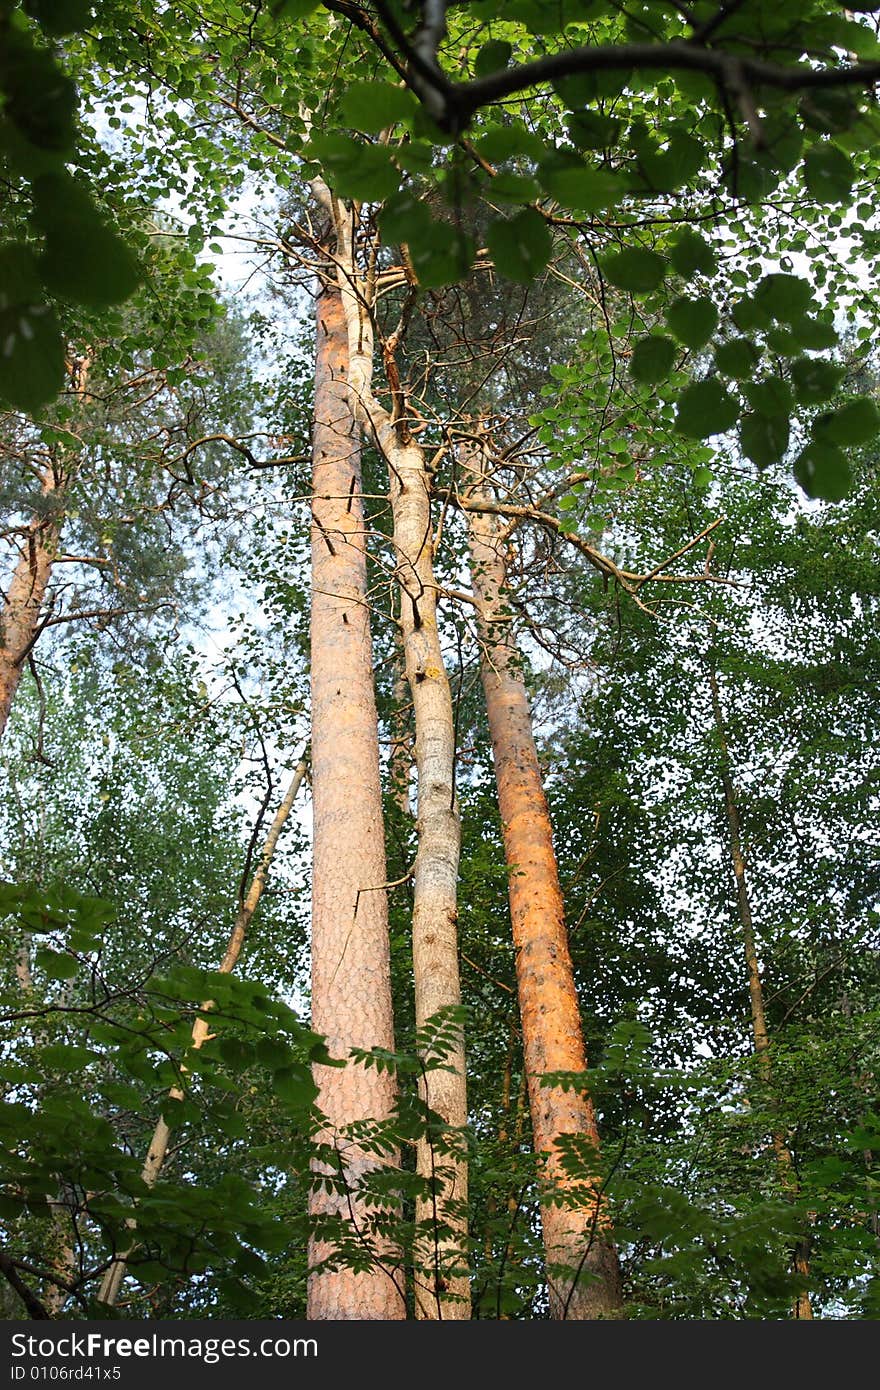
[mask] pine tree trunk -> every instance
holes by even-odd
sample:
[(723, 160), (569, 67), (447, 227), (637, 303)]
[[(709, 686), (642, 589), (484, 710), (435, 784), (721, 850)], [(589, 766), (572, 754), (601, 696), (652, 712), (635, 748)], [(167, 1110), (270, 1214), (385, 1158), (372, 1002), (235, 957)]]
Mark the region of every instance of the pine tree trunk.
[(587, 1093), (542, 1085), (541, 1074), (554, 1071), (585, 1072), (587, 1063), (551, 826), (518, 651), (512, 635), (507, 594), (506, 548), (497, 517), (475, 510), (469, 513), (470, 548), (481, 645), (481, 673), (487, 708), (509, 880), (509, 891), (525, 1064), (535, 1149), (539, 1158), (544, 1191), (541, 1212), (551, 1316), (557, 1319), (581, 1320), (619, 1317), (621, 1312), (620, 1272), (600, 1182), (593, 1170), (575, 1180), (563, 1170), (557, 1142), (562, 1135), (582, 1136), (597, 1152), (599, 1137), (593, 1106)]
[[(313, 479), (311, 654), (313, 831), (314, 841), (312, 924), (312, 1024), (327, 1040), (331, 1055), (344, 1059), (353, 1047), (394, 1049), (387, 910), (385, 845), (369, 615), (366, 591), (366, 563), (359, 432), (348, 390), (348, 337), (340, 292), (328, 287), (318, 297)], [(338, 1171), (350, 1189), (346, 1197), (315, 1189), (310, 1198), (310, 1215), (343, 1218), (375, 1248), (369, 1233), (370, 1207), (357, 1197), (358, 1184), (376, 1165), (376, 1159), (345, 1138), (347, 1126), (370, 1119), (386, 1121), (395, 1107), (396, 1089), (392, 1073), (349, 1063), (345, 1068), (315, 1067), (320, 1106), (328, 1125), (318, 1140), (338, 1147)], [(333, 1243), (315, 1238), (311, 1245), (307, 1316), (312, 1319), (394, 1319), (406, 1316), (397, 1252), (379, 1245), (383, 1265), (362, 1273), (314, 1267), (332, 1255)]]
[[(743, 939), (749, 992), (754, 1052), (762, 1080), (770, 1088), (772, 1074), (769, 1034), (766, 1021), (763, 993), (743, 851), (739, 809), (731, 774), (729, 753), (717, 679), (714, 669), (710, 664), (708, 670), (712, 707), (720, 753), (720, 774), (728, 826), (730, 855), (735, 881), (738, 913)], [(777, 1129), (771, 1137), (782, 1187), (793, 1197), (797, 1197), (798, 1185), (792, 1155), (781, 1132)], [(809, 1239), (805, 1237), (795, 1245), (792, 1255), (792, 1265), (796, 1273), (804, 1279), (810, 1277)], [(792, 1315), (795, 1320), (810, 1320), (813, 1316), (809, 1293), (805, 1289), (795, 1296)]]
[[(60, 515), (54, 513), (47, 516), (34, 516), (28, 526), (3, 604), (0, 620), (0, 738), (4, 732), (27, 658), (37, 638), (47, 590), (50, 580), (60, 532)], [(49, 468), (43, 477), (42, 492), (44, 497), (50, 497), (58, 490), (55, 473)]]
[[(437, 592), (434, 572), (430, 473), (424, 453), (408, 432), (399, 384), (390, 382), (395, 408), (391, 413), (378, 402), (372, 389), (373, 339), (369, 287), (356, 265), (351, 214), (340, 205), (335, 205), (339, 278), (348, 329), (351, 393), (360, 418), (386, 462), (389, 472), (397, 578), (400, 589), (400, 628), (414, 715), (418, 845), (413, 877), (413, 957), (416, 1024), (419, 1028), (440, 1012), (458, 1008), (461, 1002), (457, 934), (457, 885), (460, 845), (460, 822), (454, 786), (454, 722), (451, 695), (437, 628)], [(459, 1028), (443, 1060), (448, 1070), (428, 1070), (423, 1077), (422, 1096), (459, 1140), (453, 1153), (441, 1153), (429, 1137), (417, 1144), (417, 1172), (434, 1185), (433, 1197), (416, 1203), (416, 1220), (427, 1235), (416, 1240), (416, 1316), (421, 1319), (468, 1320), (471, 1313), (468, 1262), (467, 1163), (463, 1146), (467, 1112), (464, 1038)], [(396, 379), (396, 370), (389, 351), (385, 364)], [(438, 1220), (448, 1233), (437, 1235)]]
[[(283, 799), (277, 810), (262, 850), (259, 862), (248, 891), (236, 915), (224, 955), (218, 973), (229, 974), (234, 970), (240, 956), (249, 925), (264, 890), (279, 837), (286, 822), (307, 771), (307, 764), (304, 756), (299, 762)], [(147, 1188), (155, 1185), (164, 1164), (172, 1131), (161, 1115), (155, 1126), (142, 1169), (141, 1177)], [(98, 1301), (112, 1307), (116, 1305), (125, 1275), (127, 1263), (136, 1247), (132, 1246), (111, 1262), (104, 1274), (98, 1295)], [(198, 1051), (210, 1037), (209, 1022), (201, 1016), (192, 1025), (191, 1048)], [(172, 1100), (181, 1101), (185, 1096), (177, 1086), (168, 1092)], [(205, 1013), (213, 1007), (211, 1000), (202, 1002), (201, 1012)]]

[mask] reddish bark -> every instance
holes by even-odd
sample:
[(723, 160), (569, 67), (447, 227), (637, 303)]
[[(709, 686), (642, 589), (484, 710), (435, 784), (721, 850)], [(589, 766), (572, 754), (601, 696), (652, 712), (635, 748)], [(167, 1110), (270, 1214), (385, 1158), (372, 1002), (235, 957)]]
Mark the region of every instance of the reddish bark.
[[(3, 601), (0, 617), (0, 737), (3, 734), (27, 658), (37, 639), (60, 530), (60, 515), (54, 512), (46, 516), (34, 516), (28, 525), (11, 580)], [(57, 480), (50, 469), (44, 477), (42, 490), (45, 498), (57, 492)]]
[(590, 1319), (619, 1317), (621, 1304), (620, 1275), (606, 1207), (594, 1169), (575, 1179), (564, 1171), (557, 1141), (565, 1135), (581, 1136), (598, 1152), (599, 1138), (593, 1106), (587, 1093), (542, 1085), (541, 1074), (558, 1071), (585, 1073), (587, 1064), (550, 818), (534, 740), (529, 703), (506, 606), (506, 555), (497, 517), (474, 511), (470, 518), (472, 568), (482, 646), (481, 670), (491, 736), (509, 882), (509, 893), (526, 1072), (535, 1149), (540, 1160), (544, 1191), (541, 1212), (551, 1311), (553, 1318)]

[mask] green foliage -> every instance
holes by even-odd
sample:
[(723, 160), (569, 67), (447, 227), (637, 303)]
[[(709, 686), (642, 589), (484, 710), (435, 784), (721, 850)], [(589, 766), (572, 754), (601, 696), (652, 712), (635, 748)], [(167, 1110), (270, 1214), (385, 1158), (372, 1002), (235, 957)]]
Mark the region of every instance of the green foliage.
[(552, 251), (552, 239), (543, 219), (533, 209), (524, 209), (513, 218), (494, 222), (489, 228), (488, 239), (490, 250), (497, 267), (513, 281), (528, 282), (547, 265)]
[(682, 395), (678, 405), (677, 426), (680, 432), (692, 438), (701, 439), (727, 431), (736, 423), (738, 412), (736, 401), (716, 379), (711, 379), (691, 384)]
[[(469, 484), (455, 431), (485, 424), (498, 503), (545, 514), (511, 528), (512, 623), (521, 640), (564, 881), (569, 939), (584, 1010), (590, 1071), (547, 1079), (595, 1101), (603, 1144), (566, 1136), (561, 1161), (571, 1182), (598, 1171), (610, 1204), (632, 1318), (785, 1318), (799, 1285), (791, 1250), (809, 1238), (811, 1291), (820, 1316), (876, 1317), (880, 1285), (870, 1213), (876, 1200), (876, 791), (876, 506), (870, 455), (879, 417), (837, 328), (849, 314), (867, 342), (877, 326), (856, 278), (878, 253), (873, 207), (853, 194), (876, 183), (877, 118), (861, 89), (726, 89), (724, 74), (678, 69), (675, 51), (785, 65), (809, 51), (812, 69), (839, 74), (851, 53), (877, 58), (873, 29), (824, 4), (697, 12), (494, 0), (449, 8), (439, 96), (371, 9), (362, 28), (307, 0), (243, 9), (209, 2), (198, 11), (33, 0), (0, 13), (0, 153), (8, 196), (0, 252), (0, 396), (33, 421), (7, 416), (6, 526), (13, 546), (32, 517), (58, 517), (65, 551), (44, 612), (62, 617), (110, 591), (167, 614), (167, 626), (132, 622), (75, 652), (41, 637), (38, 691), (28, 668), (5, 747), (2, 1180), (3, 1241), (49, 1293), (60, 1207), (79, 1237), (65, 1317), (91, 1313), (101, 1265), (134, 1241), (125, 1311), (177, 1316), (302, 1316), (308, 1234), (326, 1238), (336, 1267), (374, 1269), (392, 1240), (410, 1254), (445, 1228), (414, 1220), (453, 1154), (469, 1149), (472, 1284), (478, 1317), (545, 1317), (538, 1201), (573, 1202), (540, 1183), (531, 1143), (503, 857), (471, 626), (445, 596), (462, 588), (464, 524), (455, 504)], [(308, 450), (308, 394), (280, 277), (252, 337), (217, 317), (209, 263), (240, 187), (297, 258), (325, 255), (306, 184), (317, 173), (347, 201), (361, 264), (377, 277), (376, 343), (397, 342), (408, 425), (436, 460), (443, 521), (436, 535), (444, 646), (463, 659), (453, 678), (464, 845), (460, 921), (467, 1008), (414, 1029), (408, 893), (417, 834), (385, 766), (397, 1051), (359, 1050), (350, 1061), (396, 1075), (401, 1094), (393, 1116), (326, 1132), (311, 1067), (344, 1065), (303, 1022), (308, 863), (298, 829), (249, 935), (239, 977), (217, 972), (243, 864), (242, 807), (264, 791), (252, 769), (254, 719), (271, 748), (289, 749), (305, 711), (306, 547), (302, 472), (278, 460)], [(174, 630), (198, 610), (180, 576), (196, 554), (226, 614), (231, 563), (249, 593), (228, 628), (243, 705), (194, 658), (167, 661)], [(368, 568), (384, 749), (399, 733), (385, 475), (368, 451)], [(734, 770), (772, 1042), (772, 1085), (754, 1064), (721, 775)], [(418, 1091), (468, 1024), (470, 1132), (450, 1132)], [(371, 1156), (368, 1220), (353, 1232), (339, 1147), (351, 1141)], [(161, 1181), (144, 1185), (141, 1159), (160, 1113), (173, 1134)], [(47, 410), (81, 344), (89, 345), (89, 388)], [(583, 49), (585, 68), (517, 86), (522, 65), (542, 55), (573, 65)], [(617, 69), (604, 50), (629, 41), (656, 47), (645, 67)], [(433, 1183), (414, 1174), (414, 1145), (429, 1137), (438, 1163)], [(311, 1180), (332, 1200), (311, 1229), (305, 1206)], [(796, 1188), (773, 1157), (778, 1133), (793, 1153)], [(220, 434), (248, 440), (230, 472)], [(713, 718), (708, 669), (719, 685), (723, 730)], [(418, 17), (397, 5), (395, 18), (411, 39)], [(213, 1036), (194, 1049), (191, 1025), (201, 1017)], [(35, 466), (63, 480), (46, 498)], [(267, 488), (250, 485), (261, 444)]]
[[(79, 0), (34, 0), (22, 10), (10, 3), (0, 11), (0, 158), (13, 178), (30, 185), (30, 204), (16, 239), (0, 250), (0, 396), (13, 407), (34, 413), (59, 394), (63, 373), (64, 343), (53, 300), (56, 296), (91, 308), (120, 303), (134, 292), (143, 275), (135, 255), (98, 210), (94, 185), (71, 178), (64, 166), (77, 158), (77, 91), (46, 41), (86, 28), (92, 6)], [(43, 253), (34, 261), (33, 251), (40, 247)]]
[(665, 380), (678, 356), (678, 348), (672, 340), (664, 335), (654, 334), (641, 339), (634, 346), (630, 367), (633, 376), (638, 381), (650, 384)]

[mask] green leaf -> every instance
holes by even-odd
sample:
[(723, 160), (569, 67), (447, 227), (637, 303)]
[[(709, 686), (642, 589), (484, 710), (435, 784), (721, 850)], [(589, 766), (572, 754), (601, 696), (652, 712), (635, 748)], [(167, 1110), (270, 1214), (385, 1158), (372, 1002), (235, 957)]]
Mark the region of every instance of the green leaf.
[(788, 447), (790, 434), (789, 420), (787, 415), (766, 415), (753, 411), (741, 417), (739, 428), (740, 445), (744, 454), (760, 468), (765, 468), (780, 460), (784, 455)]
[(242, 1072), (253, 1064), (255, 1054), (252, 1046), (237, 1038), (222, 1035), (218, 1044), (219, 1052), (225, 1066), (232, 1072)]
[(298, 1108), (308, 1109), (317, 1097), (318, 1091), (310, 1070), (304, 1063), (298, 1063), (276, 1071), (273, 1076), (273, 1087), (277, 1095), (287, 1103)]
[(801, 158), (804, 139), (802, 129), (794, 117), (787, 113), (778, 111), (772, 115), (763, 116), (765, 148), (762, 154), (774, 170), (787, 174), (793, 170)]
[(536, 180), (530, 175), (519, 174), (507, 171), (502, 171), (492, 178), (489, 193), (493, 202), (510, 203), (521, 205), (530, 203), (540, 197), (541, 189)]
[(547, 147), (541, 138), (519, 121), (512, 121), (508, 124), (493, 126), (480, 135), (475, 144), (478, 151), (488, 162), (495, 164), (500, 163), (508, 159), (521, 156), (536, 160), (547, 157)]
[(69, 1044), (57, 1043), (43, 1048), (40, 1054), (41, 1064), (50, 1069), (68, 1073), (87, 1065), (94, 1060), (94, 1055), (88, 1048)]
[(0, 247), (0, 396), (16, 409), (32, 414), (56, 396), (62, 385), (64, 373), (64, 343), (54, 311), (39, 289), (36, 266), (31, 254), (19, 246)]
[(677, 344), (669, 337), (658, 335), (649, 335), (638, 340), (634, 348), (630, 364), (631, 375), (638, 381), (648, 384), (656, 383), (667, 378), (672, 370), (679, 350)]
[(695, 299), (681, 298), (671, 305), (666, 314), (666, 321), (670, 329), (679, 340), (691, 349), (698, 349), (710, 339), (718, 324), (718, 311), (712, 300), (707, 297)]
[(702, 236), (687, 228), (671, 240), (669, 253), (673, 267), (677, 274), (689, 280), (698, 272), (710, 276), (717, 267), (715, 252)]
[(804, 175), (808, 190), (819, 201), (825, 203), (843, 202), (849, 197), (855, 178), (855, 171), (851, 160), (835, 144), (824, 142), (813, 147), (804, 158)]
[(773, 320), (771, 315), (762, 304), (752, 297), (744, 297), (734, 305), (731, 315), (734, 324), (742, 332), (746, 333), (756, 331), (767, 330), (771, 325)]
[(572, 143), (580, 149), (589, 150), (603, 150), (614, 144), (618, 137), (622, 123), (620, 119), (608, 114), (591, 110), (573, 112), (566, 117), (565, 122)]
[(701, 439), (725, 432), (735, 424), (739, 413), (738, 403), (717, 380), (711, 379), (692, 384), (683, 393), (679, 401), (676, 417), (676, 427), (680, 433), (692, 438)]
[(786, 323), (793, 323), (802, 318), (813, 304), (814, 298), (814, 290), (810, 283), (800, 277), (783, 273), (771, 273), (762, 278), (755, 291), (755, 303), (771, 317)]
[(291, 1050), (288, 1044), (277, 1038), (264, 1037), (257, 1042), (255, 1051), (257, 1060), (263, 1065), (274, 1070), (283, 1068), (291, 1062)]
[(769, 416), (789, 416), (794, 406), (794, 399), (788, 383), (778, 377), (769, 377), (760, 381), (746, 384), (743, 389), (748, 402), (756, 412)]
[(487, 76), (508, 66), (512, 53), (512, 46), (509, 42), (502, 40), (490, 40), (479, 49), (474, 66), (475, 75), (479, 78)]
[(105, 224), (85, 189), (67, 174), (46, 174), (34, 183), (35, 222), (45, 231), (45, 252), (41, 260), (41, 268), (46, 284), (62, 297), (99, 308), (119, 303), (130, 297), (141, 282), (142, 273), (136, 258), (122, 239)]
[(343, 197), (360, 201), (381, 202), (390, 197), (399, 189), (400, 175), (391, 158), (391, 152), (385, 147), (367, 143), (339, 133), (320, 134), (314, 135), (306, 150), (307, 157), (317, 161), (331, 186)]
[(626, 190), (625, 182), (620, 176), (587, 164), (575, 158), (556, 157), (540, 166), (538, 172), (541, 183), (548, 194), (569, 209), (579, 212), (596, 212), (611, 206), (623, 196)]
[(340, 110), (345, 124), (367, 133), (376, 133), (396, 124), (405, 122), (412, 118), (415, 108), (415, 98), (409, 90), (383, 81), (354, 82), (346, 91), (341, 99)]
[(835, 411), (820, 415), (813, 421), (812, 432), (815, 439), (822, 444), (848, 446), (860, 445), (877, 439), (880, 432), (880, 412), (873, 401), (864, 396), (846, 404)]
[(36, 953), (35, 964), (40, 969), (51, 979), (69, 979), (74, 977), (79, 969), (79, 962), (74, 956), (64, 953), (59, 953), (46, 948), (39, 948)]
[(819, 404), (830, 398), (836, 391), (844, 374), (844, 369), (826, 360), (802, 357), (791, 363), (791, 374), (796, 398), (801, 403), (806, 405)]
[(490, 224), (487, 237), (489, 250), (498, 270), (512, 280), (523, 283), (529, 282), (547, 266), (552, 250), (552, 237), (543, 217), (534, 209), (526, 208), (511, 219), (497, 220)]
[(641, 248), (627, 248), (608, 257), (602, 263), (602, 272), (611, 283), (633, 294), (645, 294), (657, 288), (665, 277), (667, 267), (664, 258), (655, 252)]
[(737, 338), (718, 345), (715, 350), (715, 361), (717, 369), (724, 375), (739, 380), (744, 380), (751, 377), (761, 357), (760, 349), (748, 338)]
[(281, 20), (297, 20), (307, 17), (319, 8), (320, 0), (276, 0), (272, 12), (275, 18)]
[(830, 88), (806, 92), (800, 99), (799, 114), (805, 126), (824, 134), (833, 134), (842, 132), (850, 128), (858, 116), (858, 107), (851, 94), (844, 90)]
[(835, 347), (839, 342), (839, 336), (832, 323), (818, 319), (805, 318), (792, 323), (791, 330), (793, 339), (799, 348), (803, 350), (816, 351)]
[(573, 110), (583, 107), (594, 102), (598, 94), (598, 75), (592, 72), (584, 72), (571, 74), (554, 80), (552, 84), (555, 91), (564, 105)]
[(639, 170), (650, 188), (657, 191), (670, 192), (688, 183), (700, 169), (706, 157), (706, 149), (702, 142), (691, 136), (677, 132), (670, 140), (665, 150), (650, 149), (642, 151), (639, 157)]
[(848, 493), (852, 482), (850, 468), (845, 454), (839, 448), (813, 441), (800, 454), (794, 465), (794, 475), (808, 496), (829, 501), (839, 501)]
[(85, 28), (89, 20), (91, 9), (91, 0), (25, 0), (24, 8), (40, 25), (47, 34), (54, 36), (61, 36), (77, 32)]
[(379, 224), (383, 239), (389, 243), (407, 243), (430, 231), (433, 221), (430, 210), (408, 187), (396, 193), (386, 202), (379, 215)]
[[(72, 149), (75, 137), (76, 89), (73, 83), (61, 70), (49, 52), (33, 47), (27, 34), (11, 32), (4, 36), (5, 57), (2, 76), (3, 114), (16, 128), (25, 141), (38, 148), (64, 154)], [(23, 147), (17, 151), (20, 163), (25, 163), (27, 151)]]
[(411, 264), (421, 285), (427, 288), (436, 288), (456, 282), (466, 276), (473, 261), (474, 245), (470, 238), (456, 228), (441, 222), (435, 222), (419, 233), (417, 239), (409, 243)]

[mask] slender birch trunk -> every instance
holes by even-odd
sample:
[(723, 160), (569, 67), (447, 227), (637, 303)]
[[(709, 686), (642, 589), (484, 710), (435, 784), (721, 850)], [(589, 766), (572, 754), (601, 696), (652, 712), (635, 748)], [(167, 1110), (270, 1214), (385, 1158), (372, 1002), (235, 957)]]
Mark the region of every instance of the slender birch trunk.
[[(0, 738), (5, 730), (14, 698), (20, 682), (25, 663), (39, 635), (40, 623), (61, 529), (61, 518), (57, 511), (44, 516), (34, 516), (29, 522), (16, 564), (0, 611)], [(51, 467), (43, 475), (42, 496), (49, 499), (59, 491), (58, 477)]]
[(391, 744), (390, 767), (393, 799), (404, 818), (411, 817), (410, 782), (412, 763), (412, 740), (409, 724), (409, 715), (411, 708), (400, 629), (398, 624), (395, 636), (393, 699), (394, 706), (391, 721), (392, 739)]
[[(743, 938), (749, 992), (754, 1051), (760, 1074), (767, 1087), (771, 1086), (772, 1070), (769, 1035), (764, 1007), (763, 990), (757, 953), (750, 897), (748, 889), (743, 851), (740, 815), (730, 768), (730, 760), (719, 690), (714, 669), (711, 664), (707, 667), (714, 721), (720, 750), (720, 776), (728, 826), (730, 854), (735, 879), (738, 915)], [(772, 1144), (783, 1189), (797, 1196), (798, 1186), (792, 1155), (781, 1132), (777, 1130), (773, 1133)], [(792, 1261), (795, 1272), (804, 1278), (810, 1275), (809, 1241), (806, 1237), (795, 1245)], [(813, 1315), (809, 1293), (804, 1289), (794, 1300), (792, 1316), (795, 1320), (812, 1319)]]
[[(460, 846), (460, 821), (454, 783), (454, 724), (452, 700), (437, 626), (437, 589), (433, 566), (431, 476), (423, 450), (409, 433), (404, 416), (386, 410), (372, 393), (373, 336), (368, 278), (359, 275), (355, 260), (350, 216), (337, 204), (339, 282), (348, 326), (350, 383), (353, 403), (388, 466), (404, 660), (414, 709), (418, 847), (414, 866), (413, 957), (416, 1025), (420, 1028), (441, 1011), (458, 1008), (461, 1002), (457, 934), (457, 886)], [(416, 1316), (421, 1319), (470, 1319), (470, 1290), (468, 1273), (467, 1164), (463, 1148), (467, 1109), (464, 1039), (460, 1029), (444, 1061), (451, 1070), (428, 1070), (423, 1075), (422, 1096), (459, 1140), (454, 1153), (444, 1152), (428, 1137), (417, 1144), (417, 1172), (433, 1184), (433, 1197), (417, 1203), (416, 1219), (425, 1232), (445, 1227), (445, 1233), (428, 1235), (416, 1242)]]
[[(556, 1071), (585, 1073), (587, 1062), (549, 813), (532, 728), (528, 698), (510, 622), (505, 538), (498, 517), (475, 509), (468, 514), (473, 582), (481, 643), (481, 672), (491, 737), (509, 883), (509, 894), (525, 1064), (535, 1149), (539, 1159), (543, 1191), (541, 1213), (551, 1317), (572, 1320), (615, 1318), (621, 1313), (620, 1272), (600, 1180), (593, 1170), (576, 1179), (563, 1169), (557, 1140), (566, 1135), (582, 1136), (598, 1152), (599, 1136), (592, 1102), (585, 1092), (546, 1086), (541, 1074)], [(481, 491), (471, 504), (478, 509)]]
[[(332, 1055), (344, 1059), (352, 1048), (394, 1048), (387, 905), (383, 809), (380, 783), (378, 730), (366, 581), (366, 545), (362, 495), (360, 435), (348, 389), (348, 332), (339, 290), (328, 286), (318, 296), (315, 409), (313, 452), (311, 659), (313, 824), (314, 846), (312, 925), (312, 1020), (315, 1030), (325, 1035)], [(396, 1085), (392, 1073), (349, 1063), (345, 1068), (315, 1067), (318, 1103), (328, 1123), (318, 1140), (338, 1147), (337, 1175), (344, 1178), (349, 1192), (335, 1195), (317, 1188), (309, 1196), (312, 1217), (342, 1217), (374, 1247), (369, 1231), (371, 1207), (357, 1197), (358, 1183), (376, 1167), (377, 1159), (344, 1137), (348, 1126), (366, 1120), (386, 1121), (395, 1109)], [(311, 1242), (307, 1316), (311, 1319), (396, 1319), (406, 1316), (397, 1251), (382, 1247), (382, 1265), (362, 1273), (317, 1265), (333, 1256), (333, 1242), (316, 1238)]]
[[(460, 824), (454, 785), (454, 723), (451, 693), (439, 640), (433, 567), (429, 477), (421, 449), (412, 445), (393, 447), (390, 437), (385, 442), (390, 471), (395, 545), (402, 596), (401, 623), (408, 679), (414, 707), (418, 845), (414, 869), (413, 954), (416, 1026), (421, 1028), (440, 1011), (458, 1006), (461, 1000), (457, 936), (457, 886), (460, 845)], [(463, 1155), (442, 1153), (426, 1138), (417, 1150), (417, 1172), (435, 1183), (437, 1216), (453, 1232), (449, 1239), (427, 1240), (420, 1257), (431, 1269), (434, 1278), (416, 1288), (416, 1313), (420, 1318), (467, 1319), (471, 1313), (467, 1272), (467, 1168)], [(423, 1078), (424, 1100), (452, 1130), (463, 1130), (467, 1122), (464, 1041), (459, 1031), (453, 1050), (443, 1060), (455, 1070), (430, 1070)], [(424, 1201), (417, 1211), (417, 1221), (432, 1222), (435, 1214), (433, 1201)]]
[[(236, 915), (224, 955), (218, 969), (219, 973), (231, 973), (238, 962), (250, 922), (264, 890), (279, 836), (287, 820), (307, 770), (307, 763), (304, 756), (298, 763), (284, 797), (277, 810), (261, 852), (260, 859), (247, 894)], [(153, 1133), (144, 1162), (141, 1176), (146, 1186), (152, 1187), (160, 1175), (167, 1153), (171, 1131), (164, 1118), (160, 1116)], [(114, 1259), (104, 1274), (98, 1295), (98, 1301), (112, 1307), (116, 1304), (126, 1272), (126, 1265), (136, 1247), (132, 1246)], [(209, 1023), (203, 1016), (194, 1021), (191, 1033), (191, 1048), (198, 1051), (210, 1037)], [(173, 1087), (168, 1094), (172, 1100), (179, 1101), (185, 1098), (180, 1088)], [(202, 1002), (201, 1013), (209, 1012), (213, 1006), (212, 1000)]]

